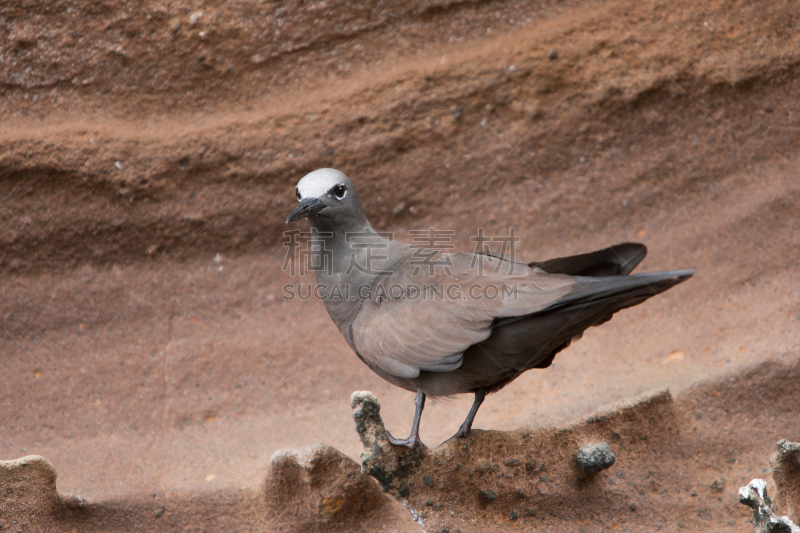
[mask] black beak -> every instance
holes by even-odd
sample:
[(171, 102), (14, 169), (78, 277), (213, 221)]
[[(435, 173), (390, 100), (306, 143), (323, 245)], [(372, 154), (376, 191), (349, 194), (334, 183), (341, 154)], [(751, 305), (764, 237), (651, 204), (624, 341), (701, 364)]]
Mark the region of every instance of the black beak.
[(312, 216), (318, 213), (327, 206), (320, 200), (316, 198), (308, 198), (301, 201), (300, 205), (292, 211), (286, 221), (287, 224), (291, 222), (296, 221), (302, 218)]

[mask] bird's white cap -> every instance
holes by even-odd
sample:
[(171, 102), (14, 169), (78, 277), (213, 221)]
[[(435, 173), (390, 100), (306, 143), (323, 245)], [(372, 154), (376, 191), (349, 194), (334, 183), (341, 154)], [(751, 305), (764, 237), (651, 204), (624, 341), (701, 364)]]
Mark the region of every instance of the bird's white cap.
[(337, 170), (329, 168), (324, 168), (313, 171), (302, 178), (297, 185), (297, 190), (300, 195), (300, 200), (311, 198), (318, 198), (329, 192), (332, 187), (346, 183), (346, 176), (341, 172)]

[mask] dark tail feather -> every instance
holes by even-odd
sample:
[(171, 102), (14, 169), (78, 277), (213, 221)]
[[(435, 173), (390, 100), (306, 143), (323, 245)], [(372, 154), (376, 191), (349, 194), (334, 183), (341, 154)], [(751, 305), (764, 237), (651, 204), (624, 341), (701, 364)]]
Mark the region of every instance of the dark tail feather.
[(617, 311), (637, 305), (687, 279), (695, 273), (691, 270), (678, 270), (626, 276), (619, 276), (603, 278), (579, 277), (574, 289), (557, 303), (539, 312), (524, 316), (499, 320), (494, 325), (492, 336), (481, 344), (486, 352), (501, 354), (517, 353), (521, 358), (518, 364), (520, 369), (541, 368), (548, 366), (557, 352), (566, 347), (573, 338), (589, 328), (608, 322)]
[(636, 243), (622, 243), (605, 249), (594, 252), (530, 263), (530, 267), (537, 267), (549, 273), (556, 273), (577, 276), (598, 277), (620, 275), (628, 275), (646, 256), (647, 251), (644, 245)]
[(581, 316), (593, 315), (599, 317), (597, 322), (589, 325), (598, 325), (608, 320), (615, 312), (638, 304), (690, 278), (696, 272), (692, 270), (676, 270), (623, 276), (601, 277), (575, 277), (578, 281), (570, 292), (557, 302), (547, 308), (530, 315), (501, 319), (495, 322), (494, 327), (499, 327), (528, 318), (551, 314), (565, 310), (572, 311)]
[(689, 279), (695, 272), (694, 270), (674, 270), (625, 276), (603, 277), (578, 277), (579, 281), (571, 292), (544, 312), (550, 311), (566, 306), (575, 307), (585, 304), (603, 301), (610, 304), (615, 303), (616, 310), (631, 306), (624, 303), (628, 300), (634, 300), (638, 303), (667, 290), (677, 284)]

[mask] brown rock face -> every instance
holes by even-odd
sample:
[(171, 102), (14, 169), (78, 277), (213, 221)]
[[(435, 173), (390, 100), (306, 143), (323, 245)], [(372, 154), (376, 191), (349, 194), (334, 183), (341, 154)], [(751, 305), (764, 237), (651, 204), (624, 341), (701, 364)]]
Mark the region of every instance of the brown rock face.
[(386, 501), (377, 484), (370, 478), (362, 475), (357, 463), (336, 449), (322, 443), (305, 449), (286, 449), (276, 452), (270, 460), (269, 470), (265, 483), (265, 498), (269, 511), (278, 522), (298, 531), (306, 531), (331, 523), (341, 524), (350, 521), (363, 519), (368, 513), (381, 507)]
[[(741, 376), (699, 385), (674, 399), (670, 391), (657, 391), (604, 409), (564, 426), (510, 431), (475, 431), (470, 437), (448, 442), (436, 448), (410, 449), (389, 444), (380, 414), (381, 405), (371, 392), (355, 392), (352, 397), (353, 419), (363, 444), (362, 471), (378, 479), (386, 490), (403, 502), (426, 531), (468, 531), (491, 532), (512, 526), (525, 529), (553, 527), (555, 531), (596, 531), (620, 527), (630, 531), (679, 530), (702, 531), (733, 528), (744, 513), (731, 480), (741, 480), (743, 485), (751, 479), (741, 458), (753, 452), (747, 425), (731, 423), (719, 425), (722, 416), (758, 422), (766, 419), (740, 412), (748, 403), (740, 401), (755, 390), (770, 405), (771, 413), (792, 412), (792, 398), (797, 399), (800, 368), (763, 364)], [(777, 489), (776, 513), (796, 512), (797, 482), (797, 445), (782, 441), (773, 459)], [(763, 481), (753, 480), (754, 493), (746, 486), (738, 492), (740, 501), (754, 510), (758, 531), (794, 531), (791, 519), (775, 515)], [(607, 465), (611, 463), (608, 453), (613, 449), (614, 461), (610, 468), (587, 475), (581, 469), (578, 457), (600, 449)], [(726, 435), (724, 443), (715, 443), (708, 435)]]
[[(376, 478), (388, 492), (404, 501), (414, 517), (428, 530), (456, 529), (480, 517), (483, 527), (490, 528), (499, 523), (548, 515), (577, 517), (587, 513), (631, 515), (639, 506), (637, 497), (614, 490), (624, 484), (634, 489), (641, 483), (645, 487), (653, 472), (646, 475), (644, 467), (637, 473), (628, 470), (634, 464), (649, 460), (642, 452), (657, 453), (662, 439), (671, 441), (680, 440), (680, 420), (669, 391), (659, 391), (610, 408), (563, 428), (550, 428), (538, 430), (521, 429), (513, 432), (476, 431), (468, 438), (451, 441), (437, 448), (408, 448), (389, 444), (380, 414), (380, 403), (371, 392), (354, 392), (351, 399), (354, 420), (364, 448), (361, 455), (363, 472)], [(590, 475), (581, 469), (576, 458), (584, 450), (600, 446), (599, 439), (615, 442), (625, 456), (621, 461), (623, 470), (595, 471)], [(633, 463), (632, 454), (640, 456)], [(648, 489), (657, 494), (656, 486)]]

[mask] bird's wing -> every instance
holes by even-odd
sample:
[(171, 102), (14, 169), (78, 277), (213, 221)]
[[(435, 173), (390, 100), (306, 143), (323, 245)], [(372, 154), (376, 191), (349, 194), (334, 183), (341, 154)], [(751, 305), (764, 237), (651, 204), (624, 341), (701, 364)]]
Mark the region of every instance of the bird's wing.
[(369, 363), (392, 375), (403, 378), (416, 378), (421, 370), (443, 372), (454, 370), (461, 365), (464, 351), (470, 346), (489, 338), (494, 320), (530, 314), (545, 309), (569, 293), (576, 280), (569, 276), (547, 273), (519, 262), (481, 254), (447, 254), (431, 251), (407, 255), (381, 275), (373, 285), (370, 298), (365, 301), (352, 325), (352, 336), (357, 352)]
[(573, 276), (586, 276), (593, 277), (619, 275), (628, 275), (646, 256), (647, 250), (644, 245), (637, 243), (621, 243), (598, 251), (571, 256), (530, 263), (530, 267), (537, 267), (547, 272), (567, 274)]

